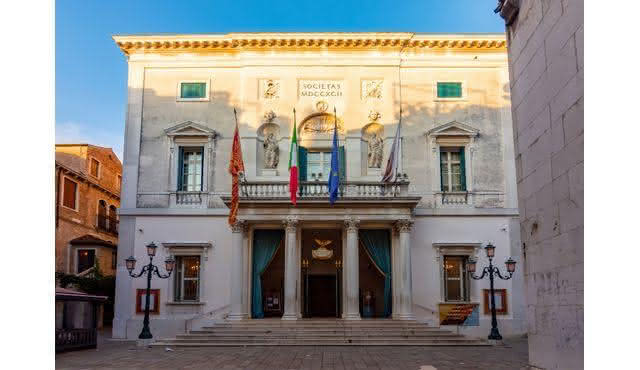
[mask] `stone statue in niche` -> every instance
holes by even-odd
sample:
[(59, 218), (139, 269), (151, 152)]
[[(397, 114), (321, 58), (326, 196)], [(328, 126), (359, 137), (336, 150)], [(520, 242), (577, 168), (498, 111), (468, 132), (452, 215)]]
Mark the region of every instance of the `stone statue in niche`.
[(380, 168), (381, 166), (383, 155), (383, 140), (377, 132), (374, 132), (369, 139), (368, 144), (368, 168)]
[(275, 133), (269, 133), (266, 137), (263, 144), (264, 150), (264, 162), (265, 168), (270, 169), (276, 169), (279, 161), (279, 150), (278, 143), (275, 137)]

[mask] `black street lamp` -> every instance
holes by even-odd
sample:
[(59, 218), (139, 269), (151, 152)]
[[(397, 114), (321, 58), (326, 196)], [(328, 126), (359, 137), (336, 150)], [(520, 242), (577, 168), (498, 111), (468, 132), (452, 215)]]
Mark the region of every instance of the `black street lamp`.
[(170, 256), (165, 259), (165, 268), (168, 273), (167, 275), (161, 275), (157, 266), (152, 263), (153, 258), (155, 255), (157, 246), (152, 242), (146, 246), (148, 255), (150, 259), (149, 264), (143, 267), (139, 274), (133, 274), (133, 270), (135, 269), (136, 259), (132, 256), (126, 259), (126, 267), (131, 277), (136, 278), (143, 276), (146, 272), (147, 276), (147, 282), (145, 304), (145, 311), (142, 330), (139, 336), (139, 339), (151, 339), (152, 335), (150, 331), (149, 324), (150, 296), (152, 274), (155, 272), (158, 277), (164, 279), (169, 278), (175, 266), (175, 260)]
[(511, 279), (515, 270), (516, 261), (510, 258), (505, 262), (506, 268), (509, 274), (507, 277), (503, 277), (500, 272), (498, 267), (492, 265), (492, 260), (495, 254), (495, 247), (490, 242), (485, 248), (486, 254), (489, 260), (489, 266), (484, 268), (481, 276), (475, 276), (474, 273), (476, 270), (476, 261), (473, 259), (469, 259), (467, 263), (467, 270), (472, 278), (476, 280), (483, 279), (488, 273), (490, 282), (490, 298), (492, 321), (491, 323), (492, 327), (488, 339), (493, 340), (501, 340), (502, 338), (498, 330), (497, 323), (495, 303), (494, 284), (494, 272), (500, 279), (507, 280)]

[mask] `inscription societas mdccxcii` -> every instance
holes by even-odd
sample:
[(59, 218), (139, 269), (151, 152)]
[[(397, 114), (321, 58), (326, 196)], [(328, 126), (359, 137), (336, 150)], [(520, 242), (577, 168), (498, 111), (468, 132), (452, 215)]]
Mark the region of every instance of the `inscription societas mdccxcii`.
[(304, 80), (299, 82), (300, 97), (341, 97), (343, 94), (342, 81), (316, 81)]

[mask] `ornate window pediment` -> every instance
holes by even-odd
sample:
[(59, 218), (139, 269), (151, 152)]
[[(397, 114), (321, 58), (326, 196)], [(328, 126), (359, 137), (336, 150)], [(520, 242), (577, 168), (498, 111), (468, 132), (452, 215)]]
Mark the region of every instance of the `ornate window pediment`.
[(475, 137), (479, 135), (480, 131), (475, 128), (457, 121), (451, 121), (451, 122), (438, 126), (426, 132), (426, 134), (431, 137), (446, 136), (456, 136)]
[(214, 138), (218, 135), (216, 131), (201, 124), (191, 121), (185, 121), (169, 128), (165, 129), (166, 135), (172, 137), (187, 136), (191, 136), (210, 137)]

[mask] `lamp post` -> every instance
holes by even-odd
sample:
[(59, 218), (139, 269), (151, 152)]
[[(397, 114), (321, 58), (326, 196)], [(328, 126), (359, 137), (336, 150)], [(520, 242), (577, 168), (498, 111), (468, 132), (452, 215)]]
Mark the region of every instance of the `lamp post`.
[(491, 323), (492, 327), (488, 339), (493, 340), (501, 340), (502, 338), (498, 330), (496, 314), (494, 288), (494, 274), (496, 274), (500, 279), (507, 280), (511, 279), (515, 270), (516, 261), (510, 258), (505, 262), (506, 268), (509, 275), (505, 277), (502, 276), (498, 267), (494, 266), (492, 263), (495, 253), (495, 247), (490, 243), (485, 246), (486, 254), (489, 260), (489, 266), (484, 268), (481, 276), (475, 276), (474, 273), (476, 270), (476, 261), (473, 259), (468, 260), (467, 265), (467, 270), (472, 278), (475, 280), (479, 280), (484, 278), (488, 273), (490, 282), (490, 299), (492, 320)]
[(175, 260), (170, 256), (165, 259), (165, 268), (168, 273), (167, 275), (160, 274), (158, 267), (152, 263), (157, 247), (152, 241), (146, 247), (149, 258), (149, 264), (144, 266), (139, 274), (133, 274), (133, 270), (135, 269), (136, 259), (132, 256), (126, 259), (126, 267), (131, 277), (138, 278), (142, 276), (146, 273), (147, 281), (143, 327), (138, 339), (151, 339), (152, 335), (150, 331), (149, 324), (150, 296), (152, 274), (155, 272), (159, 278), (166, 279), (170, 277), (175, 265)]

